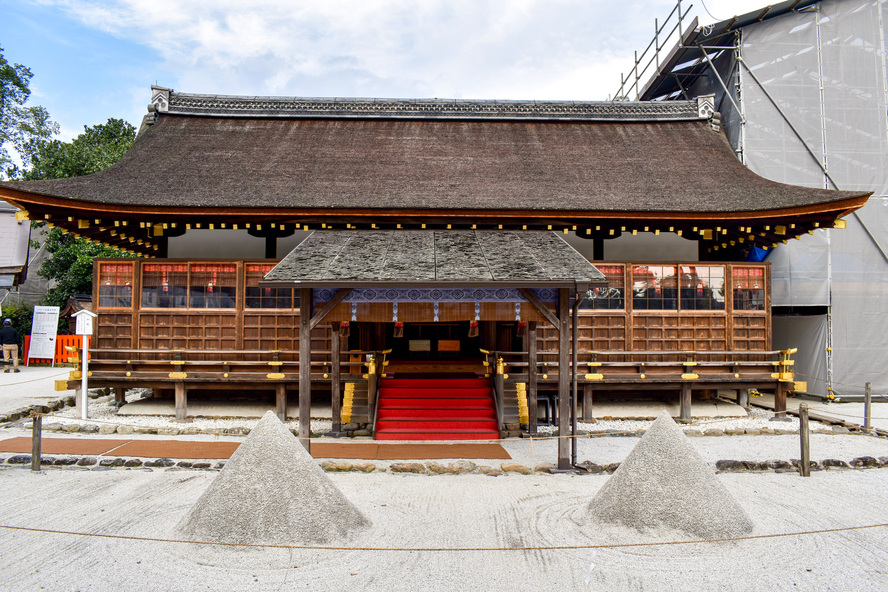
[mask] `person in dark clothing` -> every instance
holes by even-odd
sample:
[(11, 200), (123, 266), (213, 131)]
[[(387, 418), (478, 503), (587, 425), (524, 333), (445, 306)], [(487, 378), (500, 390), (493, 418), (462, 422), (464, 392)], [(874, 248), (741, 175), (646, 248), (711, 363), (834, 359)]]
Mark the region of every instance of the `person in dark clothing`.
[(18, 333), (12, 325), (12, 320), (7, 318), (3, 322), (3, 326), (0, 330), (0, 344), (2, 347), (4, 364), (8, 366), (4, 370), (7, 374), (11, 369), (8, 367), (10, 357), (12, 358), (13, 366), (12, 372), (20, 372), (18, 365), (18, 357), (19, 337)]

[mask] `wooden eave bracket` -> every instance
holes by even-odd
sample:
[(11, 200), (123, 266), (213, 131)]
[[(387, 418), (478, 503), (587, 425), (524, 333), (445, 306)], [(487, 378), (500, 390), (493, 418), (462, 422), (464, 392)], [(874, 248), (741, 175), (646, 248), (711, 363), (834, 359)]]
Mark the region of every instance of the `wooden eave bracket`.
[(560, 323), (558, 319), (529, 289), (523, 288), (519, 288), (519, 291), (527, 300), (549, 323), (553, 325), (555, 329), (560, 331)]
[(316, 328), (329, 314), (341, 302), (352, 292), (352, 288), (344, 288), (339, 290), (331, 300), (327, 303), (310, 319), (309, 326), (310, 331)]

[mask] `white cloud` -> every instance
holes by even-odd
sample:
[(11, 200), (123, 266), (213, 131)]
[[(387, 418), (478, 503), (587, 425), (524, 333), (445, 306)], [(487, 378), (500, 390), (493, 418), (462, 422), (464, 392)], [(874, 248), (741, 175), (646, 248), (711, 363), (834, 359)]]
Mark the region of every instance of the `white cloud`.
[[(643, 49), (653, 37), (654, 18), (664, 19), (675, 4), (669, 0), (393, 0), (201, 0), (43, 0), (62, 8), (85, 25), (154, 49), (162, 61), (160, 68), (173, 79), (159, 81), (186, 92), (320, 96), (372, 96), (603, 100), (614, 94), (619, 86), (620, 73), (631, 69), (633, 51)], [(706, 0), (706, 6), (718, 17), (758, 7), (760, 2)], [(700, 22), (709, 22), (704, 12)]]

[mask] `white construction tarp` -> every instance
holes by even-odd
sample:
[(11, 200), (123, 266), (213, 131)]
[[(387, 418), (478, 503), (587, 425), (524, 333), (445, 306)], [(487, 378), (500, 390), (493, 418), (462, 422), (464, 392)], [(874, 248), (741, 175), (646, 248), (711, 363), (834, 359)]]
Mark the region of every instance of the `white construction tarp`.
[[(741, 94), (746, 120), (743, 146), (746, 163), (759, 175), (778, 181), (805, 186), (874, 191), (869, 203), (858, 214), (847, 217), (848, 229), (823, 231), (775, 249), (769, 257), (774, 280), (772, 305), (796, 307), (832, 305), (832, 381), (836, 393), (859, 394), (870, 381), (877, 393), (888, 393), (888, 250), (888, 89), (886, 85), (886, 23), (888, 19), (888, 0), (826, 0), (813, 6), (813, 10), (784, 15), (743, 28), (741, 55), (752, 74), (741, 66)], [(805, 334), (808, 322), (792, 316), (784, 322), (775, 319), (775, 344), (783, 340), (782, 329), (793, 335)], [(819, 368), (809, 372), (826, 376)], [(833, 184), (820, 166), (825, 166)]]

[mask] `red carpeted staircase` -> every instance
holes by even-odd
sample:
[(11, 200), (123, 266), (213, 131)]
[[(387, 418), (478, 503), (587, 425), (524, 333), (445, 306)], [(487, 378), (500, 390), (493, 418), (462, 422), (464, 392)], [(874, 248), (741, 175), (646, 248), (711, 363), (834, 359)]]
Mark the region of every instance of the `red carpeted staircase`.
[(383, 378), (380, 383), (380, 387), (375, 434), (376, 440), (496, 440), (500, 438), (495, 405), (490, 380), (482, 378)]

